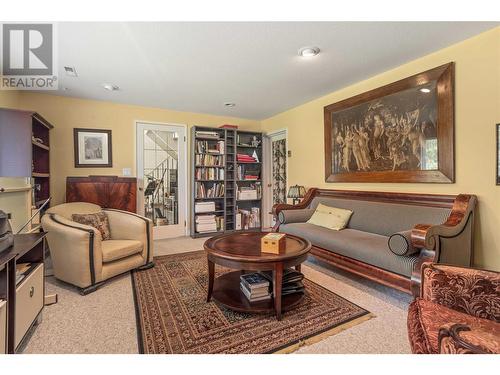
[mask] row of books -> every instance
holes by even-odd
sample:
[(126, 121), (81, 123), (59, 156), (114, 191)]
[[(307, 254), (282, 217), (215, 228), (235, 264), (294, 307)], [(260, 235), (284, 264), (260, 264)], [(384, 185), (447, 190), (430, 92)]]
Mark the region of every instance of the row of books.
[(225, 153), (225, 142), (223, 141), (212, 142), (210, 141), (203, 141), (197, 140), (195, 145), (196, 153), (201, 154), (207, 153), (208, 154), (217, 154), (221, 155)]
[(253, 228), (258, 228), (261, 226), (260, 221), (260, 207), (253, 207), (249, 210), (245, 209), (239, 209), (235, 216), (236, 216), (235, 221), (236, 230), (245, 230)]
[(225, 170), (220, 168), (204, 167), (199, 167), (201, 168), (196, 168), (195, 173), (195, 179), (212, 180), (223, 180), (225, 175), (224, 171)]
[(255, 154), (255, 156), (248, 155), (246, 154), (242, 154), (238, 153), (237, 156), (237, 160), (238, 162), (247, 163), (251, 163), (258, 162), (258, 159)]
[(223, 230), (224, 226), (224, 220), (223, 216), (209, 215), (195, 215), (196, 232), (201, 233), (213, 232)]
[(201, 166), (224, 166), (224, 156), (220, 155), (204, 154), (196, 154), (195, 157), (195, 164)]
[(248, 166), (243, 165), (239, 165), (237, 169), (237, 179), (240, 180), (259, 180), (260, 176), (260, 170), (255, 168), (248, 168)]
[(195, 132), (195, 136), (197, 137), (210, 138), (216, 139), (220, 139), (220, 135), (218, 132), (212, 131), (204, 131), (200, 130)]
[[(241, 275), (240, 278), (240, 288), (247, 299), (251, 302), (256, 302), (270, 299), (273, 295), (272, 291), (273, 289), (273, 284), (272, 271), (262, 271), (253, 273)], [(284, 270), (282, 284), (282, 296), (298, 293), (304, 293), (304, 286), (302, 281), (304, 277), (303, 274), (293, 269), (289, 268)]]
[(223, 197), (224, 195), (224, 183), (214, 183), (209, 187), (205, 185), (205, 183), (200, 182), (196, 182), (195, 185), (195, 197), (198, 198), (214, 198)]
[(216, 210), (216, 205), (214, 201), (205, 201), (201, 202), (195, 202), (195, 213), (213, 212), (214, 211)]

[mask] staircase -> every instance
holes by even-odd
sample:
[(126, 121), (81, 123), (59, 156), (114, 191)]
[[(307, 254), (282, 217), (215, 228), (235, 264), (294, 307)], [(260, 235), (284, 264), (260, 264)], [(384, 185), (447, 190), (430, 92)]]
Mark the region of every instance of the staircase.
[(178, 203), (177, 192), (178, 160), (177, 147), (173, 143), (176, 141), (174, 133), (161, 132), (149, 130), (145, 135), (153, 141), (161, 150), (165, 151), (167, 155), (156, 167), (146, 174), (144, 179), (146, 187), (144, 191), (145, 199), (145, 215), (152, 220), (155, 225), (169, 225), (178, 223)]

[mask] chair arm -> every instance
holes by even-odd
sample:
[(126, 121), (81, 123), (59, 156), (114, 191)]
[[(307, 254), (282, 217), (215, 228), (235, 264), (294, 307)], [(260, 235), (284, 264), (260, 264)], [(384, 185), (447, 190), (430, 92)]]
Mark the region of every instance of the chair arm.
[(460, 312), (497, 322), (500, 322), (500, 272), (438, 264), (427, 263), (422, 266), (422, 274), (421, 297), (425, 299)]
[(147, 264), (153, 259), (153, 238), (152, 231), (153, 225), (151, 220), (145, 217), (126, 211), (111, 209), (104, 209), (104, 211), (107, 215), (110, 223), (111, 238), (117, 240), (136, 240), (143, 243), (143, 250), (142, 254)]
[(55, 277), (59, 279), (77, 286), (83, 288), (96, 284), (102, 279), (102, 261), (101, 238), (99, 231), (93, 227), (74, 222), (56, 214), (47, 214), (42, 217), (42, 227), (47, 232), (47, 239), (53, 264)]
[(453, 324), (440, 328), (438, 338), (440, 354), (500, 354), (500, 337), (494, 333), (478, 329), (471, 330), (471, 328), (464, 324)]

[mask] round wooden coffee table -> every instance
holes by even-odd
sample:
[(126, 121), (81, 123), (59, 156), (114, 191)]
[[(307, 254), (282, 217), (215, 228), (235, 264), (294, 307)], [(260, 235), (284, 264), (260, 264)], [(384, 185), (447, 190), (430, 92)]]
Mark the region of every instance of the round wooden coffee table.
[[(279, 254), (261, 253), (261, 238), (268, 233), (256, 232), (237, 232), (213, 237), (205, 242), (204, 247), (207, 252), (209, 279), (207, 302), (212, 298), (224, 306), (235, 311), (255, 313), (262, 313), (275, 312), (277, 319), (281, 320), (282, 311), (288, 310), (299, 304), (305, 294), (299, 293), (282, 296), (281, 292), (283, 273), (284, 268), (295, 267), (299, 272), (301, 263), (305, 261), (311, 248), (311, 244), (308, 240), (292, 235), (286, 235), (286, 246)], [(265, 301), (250, 302), (240, 289), (240, 276), (243, 271), (273, 271), (273, 298)], [(215, 264), (240, 271), (229, 272), (215, 279)]]

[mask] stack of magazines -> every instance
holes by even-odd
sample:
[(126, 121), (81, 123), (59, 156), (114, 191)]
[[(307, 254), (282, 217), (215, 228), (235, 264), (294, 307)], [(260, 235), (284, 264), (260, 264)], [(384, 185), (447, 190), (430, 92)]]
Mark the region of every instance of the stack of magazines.
[[(284, 270), (283, 276), (282, 289), (282, 296), (297, 293), (304, 293), (304, 286), (302, 282), (304, 275), (296, 270), (290, 268)], [(260, 274), (266, 279), (272, 283), (272, 271), (261, 271)]]
[(255, 302), (259, 301), (268, 300), (271, 298), (270, 288), (271, 282), (260, 273), (256, 272), (256, 273), (245, 274), (240, 276), (240, 288), (244, 294), (250, 302)]

